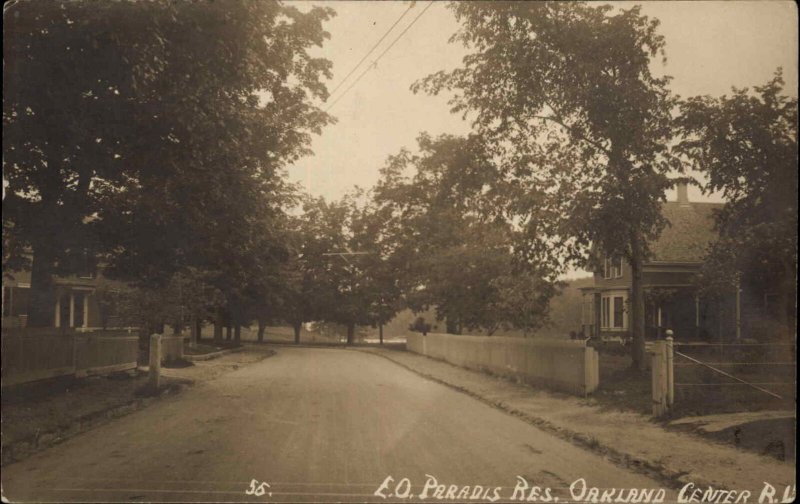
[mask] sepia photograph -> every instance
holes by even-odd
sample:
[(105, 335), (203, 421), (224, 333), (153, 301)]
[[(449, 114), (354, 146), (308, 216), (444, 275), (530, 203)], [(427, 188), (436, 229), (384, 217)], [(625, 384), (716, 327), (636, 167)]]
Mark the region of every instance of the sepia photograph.
[(360, 503), (775, 504), (796, 501), (798, 142), (798, 4), (787, 0), (493, 1), (423, 0), (10, 0), (3, 5), (2, 230), (2, 503), (126, 502)]

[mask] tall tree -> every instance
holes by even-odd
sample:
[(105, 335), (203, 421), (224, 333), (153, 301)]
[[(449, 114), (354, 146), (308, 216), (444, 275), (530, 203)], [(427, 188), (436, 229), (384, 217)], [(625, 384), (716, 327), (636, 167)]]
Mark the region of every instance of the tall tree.
[(379, 207), (374, 203), (374, 194), (364, 193), (361, 198), (366, 201), (352, 209), (351, 229), (352, 233), (351, 249), (359, 252), (354, 257), (363, 272), (364, 296), (368, 318), (371, 324), (378, 327), (380, 344), (383, 344), (383, 328), (405, 305), (402, 294), (402, 286), (403, 268), (392, 254), (392, 244), (390, 227), (391, 211), (386, 207)]
[(159, 288), (176, 272), (194, 268), (208, 271), (234, 311), (241, 312), (246, 281), (282, 254), (274, 228), (281, 211), (278, 194), (281, 168), (307, 151), (310, 136), (332, 119), (312, 103), (328, 96), (321, 77), (330, 77), (330, 61), (309, 56), (309, 47), (321, 45), (327, 35), (321, 23), (333, 14), (329, 8), (313, 8), (305, 13), (277, 2), (153, 2), (111, 2), (100, 6), (87, 2), (24, 3), (15, 5), (15, 16), (6, 16), (7, 31), (4, 114), (4, 172), (9, 185), (3, 205), (16, 238), (33, 247), (31, 325), (48, 325), (52, 316), (50, 278), (65, 261), (61, 257), (95, 242), (108, 252), (109, 273)]
[[(122, 3), (89, 4), (85, 2), (23, 2), (11, 6), (4, 14), (4, 103), (3, 108), (4, 238), (10, 239), (19, 255), (29, 246), (33, 253), (31, 289), (28, 325), (49, 325), (53, 319), (51, 274), (69, 271), (70, 255), (82, 253), (89, 243), (84, 228), (98, 195), (109, 187), (123, 184), (126, 174), (117, 157), (124, 153), (129, 118), (132, 114), (130, 97), (134, 79), (151, 70), (157, 47), (142, 43), (153, 33), (146, 28), (153, 18), (144, 8), (128, 8)], [(132, 47), (142, 47), (138, 54)]]
[(471, 52), (464, 58), (462, 67), (426, 77), (411, 88), (433, 93), (452, 91), (452, 111), (474, 115), (473, 127), (492, 149), (492, 154), (502, 162), (503, 173), (513, 189), (508, 189), (510, 208), (525, 227), (527, 245), (517, 249), (534, 264), (549, 265), (556, 272), (571, 264), (585, 265), (594, 245), (606, 254), (626, 257), (633, 272), (631, 299), (634, 367), (644, 368), (644, 301), (641, 267), (649, 252), (648, 243), (657, 236), (665, 223), (660, 211), (671, 168), (667, 149), (672, 127), (671, 110), (675, 102), (667, 90), (668, 78), (654, 77), (650, 70), (651, 58), (664, 54), (664, 38), (657, 33), (658, 21), (642, 15), (639, 6), (626, 9), (580, 2), (455, 2), (450, 5), (462, 27), (451, 39), (462, 42)]
[[(418, 139), (420, 153), (413, 155), (406, 151), (391, 157), (382, 172), (383, 176), (375, 191), (375, 202), (382, 211), (390, 213), (385, 219), (392, 262), (401, 273), (401, 285), (407, 304), (417, 312), (435, 307), (438, 320), (446, 320), (449, 333), (460, 333), (465, 329), (482, 329), (491, 334), (501, 327), (521, 323), (523, 319), (512, 315), (511, 304), (522, 300), (512, 278), (520, 271), (513, 271), (512, 255), (515, 231), (502, 210), (503, 189), (498, 181), (500, 174), (485, 145), (478, 136), (464, 138), (445, 135), (435, 138), (423, 133)], [(531, 328), (546, 318), (546, 310), (529, 310)], [(528, 275), (541, 281), (540, 286), (549, 285), (550, 281), (541, 277), (540, 270), (530, 270)], [(535, 297), (542, 295), (546, 306), (550, 290), (546, 288), (530, 294)]]
[(345, 325), (348, 345), (354, 343), (356, 326), (365, 325), (380, 325), (389, 321), (399, 307), (399, 275), (384, 254), (384, 223), (382, 217), (370, 203), (367, 193), (356, 188), (340, 200), (329, 202), (321, 198), (306, 198), (303, 205), (303, 213), (294, 219), (293, 248), (292, 258), (286, 266), (282, 294), (282, 317), (292, 324), (298, 341), (301, 323), (311, 321), (321, 321)]
[[(323, 320), (346, 326), (348, 344), (355, 343), (355, 328), (360, 325), (368, 325), (373, 323), (376, 279), (375, 274), (380, 271), (369, 267), (377, 267), (381, 264), (373, 259), (371, 262), (368, 258), (377, 254), (374, 244), (367, 243), (369, 226), (364, 219), (365, 194), (362, 189), (356, 188), (338, 201), (329, 203), (324, 210), (324, 220), (329, 237), (330, 248), (324, 257), (327, 261), (327, 278), (330, 283), (326, 289), (331, 295), (330, 301), (322, 312)], [(360, 249), (366, 245), (368, 250)]]
[(323, 199), (306, 196), (302, 202), (302, 214), (291, 217), (289, 223), (289, 259), (283, 266), (281, 272), (282, 283), (280, 289), (280, 317), (293, 327), (295, 344), (299, 343), (303, 323), (322, 319), (335, 301), (329, 263), (330, 259), (322, 254), (338, 249), (340, 242), (341, 224), (330, 225), (329, 207)]
[(773, 291), (778, 293), (777, 319), (790, 330), (794, 329), (796, 299), (798, 200), (798, 174), (797, 99), (785, 95), (782, 73), (779, 68), (770, 82), (752, 89), (734, 89), (732, 95), (715, 98), (707, 96), (693, 97), (681, 103), (681, 114), (678, 122), (681, 139), (675, 149), (687, 157), (692, 167), (707, 176), (706, 190), (722, 192), (727, 203), (716, 216), (719, 238), (710, 251), (704, 271), (705, 287), (722, 286), (734, 287), (739, 275), (743, 283), (762, 293)]

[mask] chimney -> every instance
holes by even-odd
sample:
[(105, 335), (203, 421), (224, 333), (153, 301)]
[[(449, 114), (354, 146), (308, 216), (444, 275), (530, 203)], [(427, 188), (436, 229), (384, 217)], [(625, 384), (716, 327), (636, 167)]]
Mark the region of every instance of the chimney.
[(688, 191), (688, 185), (684, 182), (680, 182), (676, 185), (677, 195), (677, 201), (680, 205), (684, 205), (689, 206)]

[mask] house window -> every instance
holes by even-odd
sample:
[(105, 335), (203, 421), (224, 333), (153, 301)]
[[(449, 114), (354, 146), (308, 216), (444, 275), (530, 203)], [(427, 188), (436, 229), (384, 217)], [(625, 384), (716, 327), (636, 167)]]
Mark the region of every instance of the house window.
[(26, 315), (27, 313), (29, 295), (30, 289), (24, 286), (16, 286), (12, 287), (4, 287), (3, 298), (3, 316), (11, 316)]
[(616, 328), (622, 329), (624, 324), (624, 298), (621, 296), (615, 296), (613, 299), (613, 327)]
[(626, 309), (627, 296), (627, 292), (613, 292), (604, 294), (601, 299), (601, 325), (602, 329), (613, 331), (621, 331), (627, 329)]
[(92, 254), (88, 250), (84, 250), (82, 254), (79, 257), (77, 268), (78, 272), (78, 277), (85, 279), (90, 279), (94, 278), (95, 274), (95, 260)]
[(622, 261), (621, 257), (618, 256), (612, 260), (612, 271), (614, 278), (621, 278), (622, 276)]
[(603, 269), (603, 279), (622, 278), (622, 260), (620, 256), (614, 257), (610, 257), (606, 256), (604, 260)]

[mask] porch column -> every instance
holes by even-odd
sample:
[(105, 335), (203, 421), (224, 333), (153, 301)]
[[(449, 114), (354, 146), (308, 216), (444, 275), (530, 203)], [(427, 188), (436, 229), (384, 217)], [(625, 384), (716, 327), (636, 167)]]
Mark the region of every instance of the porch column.
[(82, 328), (88, 328), (89, 306), (89, 299), (91, 293), (87, 292), (83, 294), (83, 319)]
[(598, 337), (600, 336), (601, 318), (601, 306), (602, 302), (600, 293), (593, 293), (593, 319), (593, 336)]
[(60, 318), (61, 312), (61, 295), (59, 294), (56, 298), (55, 309), (54, 326), (58, 328), (59, 327), (61, 327), (61, 316)]
[(75, 321), (75, 303), (74, 292), (71, 291), (69, 301), (69, 327), (74, 327)]
[(660, 339), (662, 334), (662, 309), (660, 305), (658, 305), (657, 312), (657, 338)]

